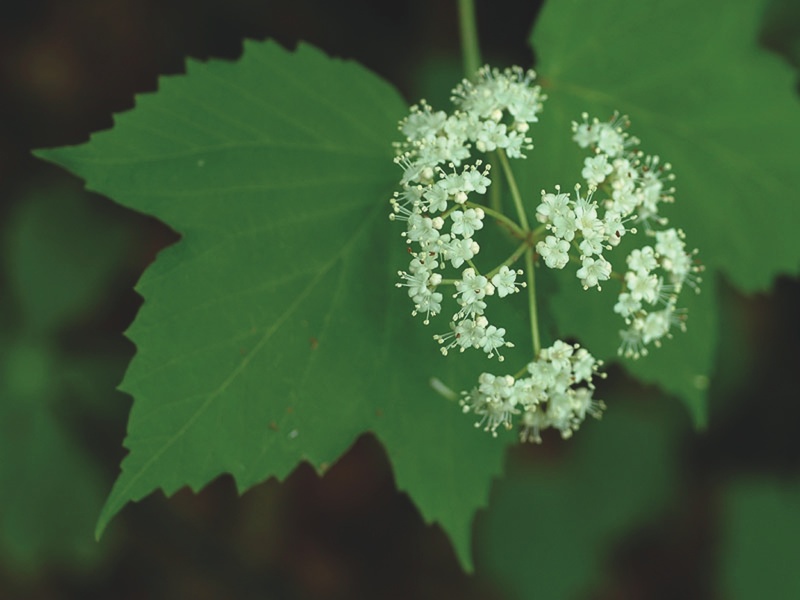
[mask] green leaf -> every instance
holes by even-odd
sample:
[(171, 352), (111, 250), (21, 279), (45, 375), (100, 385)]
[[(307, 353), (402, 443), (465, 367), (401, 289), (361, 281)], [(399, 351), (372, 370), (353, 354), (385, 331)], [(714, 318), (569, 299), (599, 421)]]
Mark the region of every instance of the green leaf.
[(677, 436), (672, 418), (666, 414), (648, 415), (631, 408), (634, 404), (613, 402), (601, 423), (587, 423), (569, 444), (566, 456), (537, 465), (523, 464), (509, 467), (507, 477), (495, 486), (487, 516), (480, 521), (477, 533), (477, 573), (486, 575), (520, 599), (551, 600), (584, 597), (592, 585), (602, 581), (603, 572), (614, 543), (623, 535), (663, 509), (673, 499), (678, 470), (674, 443)]
[(800, 574), (796, 568), (796, 560), (800, 553), (800, 487), (797, 483), (780, 485), (776, 482), (738, 482), (730, 486), (726, 493), (723, 517), (723, 537), (721, 569), (722, 582), (725, 596), (736, 600), (758, 597), (781, 598), (800, 598)]
[[(794, 72), (776, 56), (756, 46), (764, 1), (759, 0), (737, 3), (735, 10), (720, 0), (708, 2), (679, 1), (652, 6), (618, 1), (600, 4), (586, 0), (565, 0), (546, 4), (531, 40), (541, 56), (540, 74), (548, 83), (549, 107), (559, 106), (550, 121), (562, 132), (569, 131), (569, 120), (576, 120), (584, 109), (602, 118), (617, 110), (629, 115), (646, 151), (657, 153), (673, 164), (679, 188), (672, 214), (691, 240), (701, 243), (701, 259), (712, 270), (720, 269), (743, 291), (765, 290), (777, 273), (797, 273), (800, 262), (800, 242), (793, 232), (791, 215), (796, 207), (794, 183), (800, 149), (800, 106), (794, 90)], [(582, 34), (587, 22), (606, 36)]]
[[(570, 121), (579, 120), (583, 110), (602, 119), (618, 110), (632, 119), (631, 132), (642, 139), (642, 149), (672, 163), (677, 179), (676, 203), (666, 209), (672, 225), (686, 230), (689, 247), (697, 246), (706, 269), (703, 293), (689, 312), (687, 335), (678, 334), (644, 360), (625, 365), (635, 374), (685, 398), (698, 424), (705, 423), (706, 399), (701, 386), (713, 362), (716, 335), (714, 293), (717, 272), (747, 292), (766, 289), (778, 273), (797, 273), (800, 262), (800, 239), (795, 232), (797, 158), (800, 154), (800, 111), (794, 89), (794, 75), (784, 62), (756, 46), (763, 1), (753, 0), (733, 6), (719, 0), (708, 2), (631, 3), (623, 1), (561, 0), (547, 3), (530, 39), (540, 57), (538, 72), (549, 96), (541, 122), (533, 132), (539, 144), (535, 152), (537, 184), (550, 190), (557, 182), (568, 189), (578, 178), (582, 161), (580, 150), (570, 140)], [(611, 314), (595, 319), (587, 331), (588, 314), (572, 314), (556, 310), (561, 328), (597, 340), (617, 340), (618, 319)], [(562, 283), (562, 294), (552, 304), (564, 307), (573, 293)]]
[(283, 478), (304, 459), (321, 470), (339, 457), (362, 431), (374, 431), (386, 446), (400, 488), (409, 492), (427, 521), (437, 521), (447, 530), (463, 563), (470, 569), (470, 534), (473, 511), (486, 503), (491, 478), (500, 472), (504, 445), (473, 429), (454, 404), (435, 393), (428, 382), (434, 374), (446, 382), (453, 373), (422, 326), (411, 320), (407, 297), (393, 286), (405, 253), (396, 227), (388, 220), (388, 200), (398, 178), (391, 143), (407, 106), (392, 88), (356, 64), (332, 59), (306, 45), (291, 54), (273, 43), (247, 43), (244, 56), (237, 62), (189, 63), (187, 75), (162, 79), (159, 93), (138, 98), (135, 110), (117, 117), (114, 130), (97, 134), (84, 146), (38, 152), (85, 178), (90, 187), (135, 210), (155, 215), (181, 234), (182, 240), (162, 252), (137, 285), (145, 303), (127, 334), (138, 348), (121, 388), (135, 396), (125, 445), (130, 451), (98, 523), (98, 535), (123, 506), (160, 488), (169, 495), (184, 485), (197, 490), (222, 473), (232, 473), (240, 492), (271, 476)]

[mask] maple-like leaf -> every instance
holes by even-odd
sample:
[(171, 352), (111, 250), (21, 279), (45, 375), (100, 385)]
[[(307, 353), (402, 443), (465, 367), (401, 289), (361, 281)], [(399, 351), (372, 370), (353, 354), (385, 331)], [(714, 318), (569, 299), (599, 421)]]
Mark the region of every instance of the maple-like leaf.
[(133, 209), (154, 215), (180, 233), (181, 240), (161, 253), (136, 286), (145, 302), (127, 334), (138, 348), (121, 387), (134, 396), (125, 446), (130, 450), (98, 523), (98, 533), (125, 504), (159, 489), (170, 495), (184, 485), (197, 490), (222, 473), (232, 473), (240, 492), (271, 476), (283, 478), (304, 460), (321, 469), (335, 460), (365, 431), (374, 431), (387, 449), (400, 488), (408, 492), (427, 520), (439, 522), (449, 534), (462, 561), (469, 568), (473, 511), (486, 503), (491, 480), (501, 469), (504, 445), (471, 427), (454, 404), (430, 388), (431, 376), (446, 378), (452, 371), (425, 329), (411, 320), (407, 295), (393, 287), (405, 252), (398, 230), (389, 220), (389, 199), (401, 172), (392, 162), (398, 121), (408, 107), (391, 87), (357, 64), (332, 59), (304, 44), (293, 54), (272, 43), (248, 42), (239, 62), (189, 62), (187, 75), (161, 79), (159, 92), (137, 98), (137, 108), (118, 116), (113, 130), (97, 134), (84, 146), (38, 152), (85, 178), (88, 186)]

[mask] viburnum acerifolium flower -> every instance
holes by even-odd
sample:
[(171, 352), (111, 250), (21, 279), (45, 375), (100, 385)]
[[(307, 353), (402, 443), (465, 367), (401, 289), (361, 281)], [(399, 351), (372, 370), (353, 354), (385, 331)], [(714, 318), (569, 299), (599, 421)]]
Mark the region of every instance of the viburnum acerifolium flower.
[(647, 354), (649, 344), (658, 345), (674, 328), (685, 329), (686, 311), (677, 307), (679, 295), (687, 285), (698, 290), (702, 268), (693, 261), (697, 250), (687, 251), (683, 230), (668, 227), (668, 220), (659, 213), (661, 205), (675, 202), (671, 165), (636, 149), (640, 140), (627, 134), (628, 120), (615, 114), (608, 123), (584, 115), (581, 123), (573, 122), (573, 140), (592, 154), (585, 159), (581, 175), (588, 191), (582, 194), (580, 184), (576, 185), (574, 197), (555, 187), (555, 193), (542, 192), (542, 199), (536, 212), (537, 220), (544, 225), (550, 234), (537, 244), (537, 250), (549, 268), (563, 269), (569, 261), (563, 254), (577, 247), (577, 260), (581, 266), (575, 273), (584, 288), (601, 287), (601, 283), (610, 279), (614, 272), (610, 257), (624, 238), (636, 237), (640, 244), (621, 257), (625, 265), (618, 276), (623, 284), (613, 311), (623, 318), (627, 327), (621, 330), (619, 354), (634, 358)]
[[(484, 66), (472, 81), (464, 80), (452, 90), (453, 113), (438, 111), (422, 100), (398, 126), (405, 139), (396, 145), (401, 189), (391, 198), (391, 219), (403, 222), (410, 265), (399, 273), (398, 287), (405, 288), (413, 306), (412, 315), (421, 315), (426, 325), (444, 311), (451, 315), (447, 331), (433, 335), (445, 357), (453, 351), (477, 350), (501, 361), (515, 334), (489, 320), (492, 306), (527, 287), (534, 358), (515, 375), (481, 374), (473, 390), (461, 393), (460, 406), (478, 417), (475, 425), (496, 436), (498, 429), (512, 429), (517, 418), (521, 440), (539, 442), (542, 429), (555, 428), (568, 439), (588, 415), (600, 418), (605, 404), (593, 398), (595, 378), (601, 365), (585, 348), (559, 340), (546, 348), (540, 348), (532, 272), (536, 264), (560, 270), (576, 262), (575, 274), (586, 291), (619, 281), (621, 285), (614, 311), (626, 322), (619, 353), (636, 358), (646, 353), (648, 344), (657, 344), (675, 327), (684, 328), (685, 311), (676, 307), (679, 294), (686, 284), (697, 289), (699, 268), (685, 245), (683, 231), (668, 227), (659, 206), (674, 201), (670, 165), (637, 150), (639, 140), (627, 134), (627, 118), (616, 115), (607, 123), (583, 115), (581, 123), (573, 123), (573, 141), (589, 152), (572, 193), (543, 190), (535, 208), (536, 228), (531, 228), (508, 159), (524, 159), (533, 146), (529, 131), (541, 114), (546, 97), (535, 83), (535, 73), (515, 67), (501, 71)], [(522, 243), (506, 261), (487, 268), (479, 254), (488, 215)], [(516, 219), (502, 212), (501, 204), (482, 200), (492, 184), (491, 164), (501, 164), (515, 205)], [(617, 251), (622, 241), (641, 235), (645, 241), (636, 248)], [(525, 271), (513, 264), (525, 254)], [(435, 379), (439, 391), (449, 389)]]
[(526, 368), (527, 376), (523, 377), (509, 375), (497, 376), (483, 372), (478, 379), (478, 385), (469, 392), (462, 392), (460, 403), (465, 413), (470, 412), (478, 417), (475, 425), (496, 436), (498, 428), (512, 429), (514, 416), (520, 420), (520, 441), (541, 442), (540, 432), (551, 427), (558, 430), (564, 439), (570, 438), (588, 414), (599, 419), (605, 407), (604, 402), (594, 400), (592, 395), (595, 388), (593, 381), (602, 362), (596, 360), (584, 349), (577, 344), (571, 345), (559, 340), (550, 347), (541, 350), (537, 359), (529, 363)]
[[(501, 299), (518, 292), (525, 282), (516, 280), (523, 272), (504, 265), (493, 272), (480, 273), (473, 261), (480, 252), (480, 243), (473, 237), (484, 227), (485, 209), (470, 199), (485, 195), (491, 183), (490, 168), (484, 153), (503, 150), (508, 157), (521, 158), (534, 146), (527, 134), (531, 123), (537, 122), (544, 96), (538, 86), (532, 85), (536, 74), (517, 67), (502, 71), (485, 67), (479, 71), (475, 82), (463, 81), (451, 93), (456, 110), (451, 114), (435, 110), (424, 101), (414, 106), (399, 127), (405, 138), (398, 146), (397, 164), (402, 168), (401, 189), (392, 199), (392, 219), (406, 222), (404, 236), (409, 244), (410, 263), (407, 270), (399, 272), (399, 287), (405, 287), (414, 305), (413, 314), (423, 315), (426, 324), (443, 310), (444, 294), (440, 291), (443, 281), (448, 280), (455, 292), (448, 294), (455, 302), (448, 332), (435, 335), (444, 355), (453, 350), (477, 349), (503, 361), (502, 349), (514, 345), (505, 339), (506, 329), (490, 323), (486, 310), (491, 297)], [(449, 270), (454, 276), (444, 277)]]

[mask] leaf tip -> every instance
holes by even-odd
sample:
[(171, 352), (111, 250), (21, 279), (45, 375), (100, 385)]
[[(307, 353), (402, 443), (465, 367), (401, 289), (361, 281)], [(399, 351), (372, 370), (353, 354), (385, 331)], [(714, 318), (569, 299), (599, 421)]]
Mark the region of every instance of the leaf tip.
[(111, 519), (117, 511), (111, 513), (108, 509), (110, 503), (106, 502), (99, 516), (95, 527), (94, 534), (95, 541), (99, 542)]

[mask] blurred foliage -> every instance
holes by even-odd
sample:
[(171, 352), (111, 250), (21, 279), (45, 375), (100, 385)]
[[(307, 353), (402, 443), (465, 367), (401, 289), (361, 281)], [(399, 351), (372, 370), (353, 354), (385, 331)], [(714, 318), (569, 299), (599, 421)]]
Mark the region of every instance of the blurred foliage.
[(800, 69), (800, 4), (794, 0), (771, 0), (767, 5), (767, 9), (764, 15), (761, 31), (760, 42), (766, 47), (772, 50), (786, 60), (796, 69)]
[[(640, 393), (634, 398), (623, 399), (616, 393), (602, 422), (587, 424), (565, 450), (565, 455), (529, 464), (511, 464), (505, 477), (495, 485), (488, 515), (479, 521), (477, 538), (479, 551), (478, 568), (520, 599), (555, 600), (580, 597), (603, 581), (613, 546), (626, 533), (657, 516), (679, 498), (678, 457), (677, 444), (688, 424), (685, 420), (680, 428), (675, 416), (660, 410), (643, 411), (635, 405), (654, 401)], [(546, 443), (557, 443), (553, 437)]]
[(728, 485), (725, 492), (722, 516), (722, 534), (720, 548), (723, 588), (727, 598), (734, 600), (743, 600), (755, 598), (776, 598), (787, 599), (800, 598), (800, 571), (797, 564), (800, 559), (800, 480), (795, 479), (793, 483), (745, 478)]
[(106, 297), (105, 293), (132, 242), (131, 228), (97, 212), (91, 197), (67, 187), (32, 187), (16, 201), (2, 232), (4, 293), (0, 299), (3, 317), (0, 333), (0, 552), (22, 571), (34, 571), (51, 562), (86, 567), (99, 559), (102, 549), (92, 538), (93, 525), (107, 491), (97, 460), (90, 456), (72, 423), (88, 404), (118, 401), (112, 387), (102, 386), (91, 394), (86, 383), (107, 381), (108, 357), (69, 350), (63, 338), (71, 326), (79, 326)]

